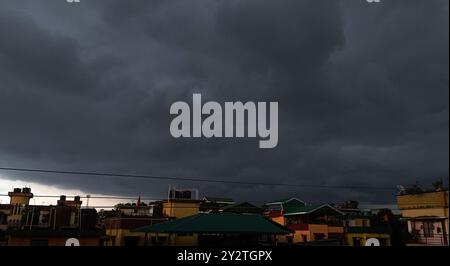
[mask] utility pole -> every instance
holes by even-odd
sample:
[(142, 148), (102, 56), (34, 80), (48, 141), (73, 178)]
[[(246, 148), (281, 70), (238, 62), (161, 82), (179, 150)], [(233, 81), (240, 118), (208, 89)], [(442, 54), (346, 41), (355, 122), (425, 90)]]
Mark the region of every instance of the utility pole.
[(87, 194), (89, 195), (86, 195), (87, 200), (86, 201), (86, 206), (88, 209), (89, 205), (89, 201), (91, 197), (91, 195)]
[(35, 207), (33, 207), (32, 212), (30, 224), (30, 231), (32, 228), (33, 221), (34, 215)]

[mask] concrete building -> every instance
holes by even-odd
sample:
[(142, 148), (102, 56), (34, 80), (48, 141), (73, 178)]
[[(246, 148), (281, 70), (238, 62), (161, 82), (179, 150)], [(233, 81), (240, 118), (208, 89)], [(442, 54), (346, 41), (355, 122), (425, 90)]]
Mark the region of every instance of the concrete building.
[[(106, 218), (104, 222), (105, 226), (105, 233), (108, 238), (107, 245), (112, 246), (143, 246), (147, 244), (146, 242), (145, 234), (141, 232), (136, 232), (132, 230), (144, 226), (151, 225), (163, 222), (170, 220), (165, 217), (139, 216), (133, 216), (121, 215), (123, 216), (110, 217)], [(168, 236), (166, 235), (161, 235), (157, 237), (156, 234), (149, 236), (149, 245), (153, 245), (158, 246), (165, 242)]]
[(266, 205), (267, 210), (266, 215), (276, 222), (290, 229), (294, 233), (284, 236), (278, 236), (278, 242), (283, 243), (298, 244), (313, 241), (328, 239), (333, 239), (342, 244), (344, 243), (343, 213), (338, 210), (329, 204), (313, 205), (307, 205), (302, 201), (296, 198), (289, 199), (268, 203)]
[(97, 228), (97, 213), (95, 209), (81, 208), (82, 202), (78, 196), (72, 200), (68, 200), (65, 196), (61, 196), (55, 205), (30, 205), (30, 200), (33, 196), (30, 188), (16, 188), (8, 194), (10, 198), (10, 203), (0, 205), (0, 245), (17, 246), (63, 246), (67, 244), (80, 245), (102, 245), (104, 235), (103, 231)]
[(397, 197), (397, 203), (398, 207), (401, 211), (402, 219), (406, 221), (409, 233), (411, 234), (411, 239), (409, 240), (409, 244), (425, 245), (448, 245), (449, 229), (449, 192), (447, 188), (446, 190), (434, 191), (401, 192)]
[(33, 194), (31, 193), (31, 189), (26, 187), (21, 189), (19, 188), (14, 188), (13, 191), (8, 193), (8, 195), (10, 198), (10, 204), (9, 204), (11, 208), (9, 214), (7, 218), (8, 227), (17, 226), (19, 226), (21, 222), (22, 216), (22, 211), (25, 207), (29, 205), (29, 202), (32, 197), (33, 199)]

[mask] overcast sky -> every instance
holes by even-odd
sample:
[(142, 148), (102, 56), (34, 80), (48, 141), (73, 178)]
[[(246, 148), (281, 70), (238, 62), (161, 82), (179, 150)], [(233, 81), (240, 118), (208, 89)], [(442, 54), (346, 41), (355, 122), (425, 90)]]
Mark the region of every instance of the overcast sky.
[[(448, 181), (449, 163), (449, 42), (449, 2), (445, 0), (383, 0), (378, 5), (364, 0), (343, 1), (291, 0), (178, 0), (81, 0), (81, 4), (69, 4), (62, 0), (0, 0), (0, 167), (15, 167), (142, 174), (176, 177), (195, 177), (236, 181), (307, 184), (337, 186), (372, 186), (393, 187), (393, 191), (371, 191), (355, 189), (322, 189), (145, 180), (139, 179), (34, 174), (0, 171), (2, 187), (11, 179), (93, 194), (164, 197), (169, 184), (188, 188), (199, 187), (201, 195), (233, 197), (237, 200), (273, 200), (281, 197), (296, 196), (307, 201), (341, 201), (353, 199), (365, 202), (393, 202), (396, 184), (408, 186), (418, 182), (425, 187), (441, 177)], [(174, 139), (170, 134), (170, 105), (177, 100), (190, 101), (195, 92), (202, 93), (203, 100), (226, 101), (279, 101), (279, 143), (275, 149), (258, 149), (258, 139)]]

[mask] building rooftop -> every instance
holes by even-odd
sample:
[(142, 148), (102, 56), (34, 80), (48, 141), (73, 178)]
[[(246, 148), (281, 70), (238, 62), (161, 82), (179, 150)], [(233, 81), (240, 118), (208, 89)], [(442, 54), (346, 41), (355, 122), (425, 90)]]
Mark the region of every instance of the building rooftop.
[(284, 208), (284, 215), (296, 215), (307, 214), (318, 211), (329, 213), (331, 214), (332, 213), (340, 215), (344, 215), (344, 213), (343, 213), (332, 206), (328, 204), (323, 204), (321, 205), (313, 205), (297, 206), (293, 206), (289, 208)]
[(408, 191), (408, 190), (401, 191), (397, 194), (397, 198), (399, 196), (407, 196), (420, 195), (432, 193), (448, 193), (449, 191), (448, 187), (443, 189), (439, 189), (439, 190), (434, 189), (424, 190), (418, 190), (416, 191), (412, 190)]
[(241, 202), (243, 203), (237, 203), (220, 208), (220, 211), (225, 212), (244, 213), (262, 213), (263, 211), (264, 210), (250, 203), (246, 202)]
[(292, 198), (288, 198), (276, 200), (268, 203), (266, 203), (266, 205), (283, 204), (285, 204), (289, 202), (295, 202), (300, 203), (304, 205), (305, 203), (305, 202), (295, 197), (290, 197)]
[(232, 204), (236, 202), (234, 200), (230, 198), (218, 197), (213, 197), (205, 196), (203, 199), (203, 200), (208, 202), (223, 203), (227, 203)]

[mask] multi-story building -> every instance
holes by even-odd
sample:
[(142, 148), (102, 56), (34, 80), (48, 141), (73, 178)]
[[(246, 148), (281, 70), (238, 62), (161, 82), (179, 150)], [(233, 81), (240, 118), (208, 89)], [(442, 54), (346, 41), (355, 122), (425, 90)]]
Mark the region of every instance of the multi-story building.
[(169, 220), (168, 218), (162, 216), (162, 206), (160, 202), (146, 203), (140, 201), (140, 198), (137, 203), (116, 204), (115, 210), (107, 212), (102, 211), (102, 216), (106, 216), (102, 219), (102, 223), (105, 229), (108, 240), (107, 245), (116, 246), (141, 246), (145, 245), (145, 234), (140, 232), (134, 232), (133, 229), (144, 226), (149, 225)]
[(8, 227), (19, 226), (20, 226), (21, 221), (22, 217), (22, 212), (25, 207), (29, 205), (29, 202), (32, 197), (33, 199), (33, 194), (31, 193), (31, 189), (26, 187), (21, 189), (19, 188), (14, 188), (13, 191), (8, 193), (8, 195), (10, 198), (10, 204), (9, 204), (11, 208), (9, 213), (7, 217), (7, 221)]
[(338, 210), (329, 204), (313, 205), (307, 205), (302, 201), (296, 198), (289, 199), (268, 203), (266, 205), (267, 210), (266, 214), (274, 221), (290, 229), (290, 230), (294, 232), (286, 236), (278, 236), (278, 242), (285, 243), (302, 243), (319, 240), (330, 239), (336, 240), (343, 244), (344, 240), (343, 213)]
[(370, 210), (358, 208), (358, 202), (354, 201), (349, 201), (344, 203), (338, 204), (335, 207), (344, 214), (343, 218), (344, 222), (345, 239), (344, 244), (351, 246), (365, 246), (368, 239), (377, 239), (379, 244), (382, 246), (391, 246), (391, 238), (389, 226), (385, 224), (386, 221), (374, 225), (373, 221), (378, 219)]
[(390, 230), (386, 227), (382, 227), (360, 226), (355, 227), (345, 227), (345, 244), (351, 246), (366, 246), (367, 240), (372, 239), (377, 239), (380, 246), (391, 246), (390, 235)]
[[(145, 234), (141, 232), (136, 232), (132, 230), (144, 226), (151, 225), (170, 220), (166, 217), (142, 216), (136, 216), (120, 215), (115, 217), (109, 217), (104, 220), (105, 232), (108, 238), (107, 245), (114, 246), (143, 246), (147, 244), (146, 242)], [(166, 235), (161, 235), (157, 240), (156, 235), (153, 235), (149, 238), (151, 242), (150, 245), (159, 245), (160, 242), (164, 244)]]
[[(169, 195), (167, 199), (146, 204), (142, 203), (134, 204), (130, 203), (126, 204), (118, 204), (114, 212), (104, 219), (103, 223), (109, 240), (107, 245), (120, 246), (166, 245), (169, 244), (169, 235), (162, 233), (147, 234), (143, 232), (135, 231), (134, 229), (145, 226), (150, 226), (158, 223), (190, 216), (198, 213), (201, 200), (197, 200), (192, 190), (176, 189), (172, 186), (169, 191)], [(196, 241), (197, 235), (190, 234), (184, 235), (172, 235), (172, 242), (182, 245), (188, 245)]]
[(69, 243), (71, 245), (102, 245), (103, 232), (96, 227), (97, 213), (95, 209), (81, 208), (82, 203), (79, 197), (75, 197), (74, 200), (67, 200), (65, 196), (61, 196), (56, 205), (30, 205), (29, 202), (33, 195), (30, 188), (16, 188), (8, 194), (10, 198), (10, 203), (0, 205), (0, 229), (2, 232), (0, 235), (0, 244), (11, 246), (32, 246), (36, 245), (55, 246), (65, 245)]
[(439, 189), (436, 191), (401, 191), (397, 196), (397, 204), (399, 209), (401, 210), (402, 218), (406, 222), (408, 230), (411, 236), (408, 244), (429, 245), (448, 245), (449, 229), (449, 189)]
[(345, 244), (351, 246), (365, 246), (368, 239), (377, 239), (379, 244), (382, 246), (391, 246), (391, 233), (390, 228), (386, 224), (378, 225), (372, 225), (372, 219), (378, 219), (370, 211), (358, 210), (353, 210), (349, 213), (348, 210), (342, 210), (345, 214), (344, 218), (345, 224)]
[(177, 189), (174, 187), (170, 187), (169, 192), (168, 199), (161, 201), (162, 207), (162, 212), (164, 216), (171, 218), (180, 218), (193, 215), (198, 213), (200, 209), (200, 204), (203, 201), (198, 199), (198, 191), (195, 189)]

